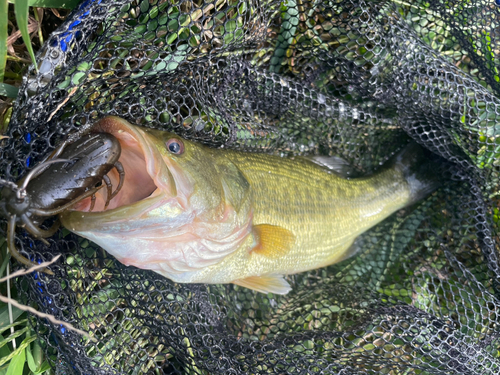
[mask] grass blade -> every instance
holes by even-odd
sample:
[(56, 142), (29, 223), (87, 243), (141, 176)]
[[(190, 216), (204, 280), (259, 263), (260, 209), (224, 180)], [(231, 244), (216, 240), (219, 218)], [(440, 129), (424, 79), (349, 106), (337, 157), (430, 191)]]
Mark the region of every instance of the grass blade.
[(7, 53), (8, 24), (8, 4), (7, 0), (0, 0), (0, 83), (3, 82), (6, 63)]
[[(28, 0), (28, 5), (32, 7), (55, 8), (73, 9), (79, 4), (80, 0)], [(8, 2), (13, 4), (17, 2), (16, 0), (8, 0)]]
[(22, 38), (30, 55), (32, 61), (37, 71), (38, 71), (36, 64), (35, 57), (32, 46), (28, 30), (28, 21), (29, 5), (28, 0), (15, 0), (15, 12), (16, 20), (18, 27), (21, 32)]

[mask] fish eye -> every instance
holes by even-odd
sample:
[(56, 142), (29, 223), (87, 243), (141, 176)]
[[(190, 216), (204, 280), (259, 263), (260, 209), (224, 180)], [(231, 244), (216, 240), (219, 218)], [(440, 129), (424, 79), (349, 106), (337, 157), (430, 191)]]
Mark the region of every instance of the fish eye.
[(183, 153), (184, 151), (184, 145), (182, 141), (178, 139), (174, 138), (172, 138), (166, 142), (166, 147), (172, 154), (179, 155)]

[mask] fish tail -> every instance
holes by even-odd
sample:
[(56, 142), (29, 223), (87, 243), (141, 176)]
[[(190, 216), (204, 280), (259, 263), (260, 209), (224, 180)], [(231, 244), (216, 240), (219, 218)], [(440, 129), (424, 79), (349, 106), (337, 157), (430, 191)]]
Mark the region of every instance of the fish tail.
[(402, 174), (408, 184), (410, 191), (410, 198), (408, 206), (424, 198), (441, 186), (443, 169), (439, 163), (431, 157), (431, 153), (426, 150), (416, 143), (412, 142), (400, 152), (393, 157), (392, 166)]

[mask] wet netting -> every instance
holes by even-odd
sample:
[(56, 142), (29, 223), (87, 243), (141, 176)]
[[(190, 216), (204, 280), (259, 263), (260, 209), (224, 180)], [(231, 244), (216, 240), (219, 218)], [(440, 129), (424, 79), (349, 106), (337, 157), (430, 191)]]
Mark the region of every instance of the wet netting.
[(177, 284), (157, 274), (122, 265), (95, 244), (61, 229), (45, 244), (18, 227), (15, 243), (24, 256), (41, 262), (62, 253), (50, 276), (42, 273), (25, 276), (17, 285), (22, 301), (90, 333), (94, 341), (44, 319), (32, 318), (32, 323), (57, 374), (318, 374), (498, 374), (500, 370), (500, 274), (498, 251), (500, 125), (500, 2), (495, 0), (421, 0), (403, 1), (307, 0), (268, 1), (248, 0), (181, 1), (173, 0), (87, 0), (80, 4), (38, 52), (37, 70), (32, 66), (21, 88), (6, 138), (1, 140), (0, 177), (15, 182), (46, 157), (64, 138), (76, 139), (105, 115), (116, 115), (138, 125), (171, 131), (211, 146), (282, 155), (337, 155), (348, 161), (360, 175), (370, 174), (413, 139), (452, 165), (442, 187), (417, 205), (401, 210), (360, 237), (360, 254), (337, 265), (288, 277), (293, 290), (285, 296), (259, 293), (233, 285)]

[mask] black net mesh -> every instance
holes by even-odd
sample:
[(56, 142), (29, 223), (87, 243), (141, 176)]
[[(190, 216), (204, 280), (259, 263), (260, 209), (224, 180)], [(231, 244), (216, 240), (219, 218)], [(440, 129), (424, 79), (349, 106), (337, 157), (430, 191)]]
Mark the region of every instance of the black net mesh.
[(90, 242), (61, 229), (46, 246), (18, 228), (16, 244), (24, 255), (40, 262), (62, 252), (62, 258), (53, 268), (55, 276), (39, 274), (26, 277), (17, 285), (29, 303), (92, 334), (96, 342), (42, 319), (33, 320), (47, 354), (58, 374), (138, 374), (145, 373), (254, 374), (320, 373), (363, 374), (496, 374), (500, 372), (498, 228), (500, 129), (496, 124), (500, 116), (500, 9), (496, 0), (417, 0), (413, 1), (297, 0), (277, 1), (239, 0), (189, 1), (163, 0), (85, 0), (48, 40), (38, 55), (38, 73), (32, 67), (20, 91), (6, 139), (1, 140), (0, 176), (14, 182), (47, 156), (63, 138), (76, 138), (104, 115), (116, 115), (143, 126), (167, 130), (212, 146), (288, 155), (311, 154), (338, 155), (350, 162), (362, 175), (373, 172), (411, 138), (456, 166), (442, 188), (417, 206), (397, 213), (360, 237), (361, 255), (330, 267), (287, 277), (294, 290), (284, 296), (266, 295), (233, 285), (176, 284), (154, 273), (124, 266)]

